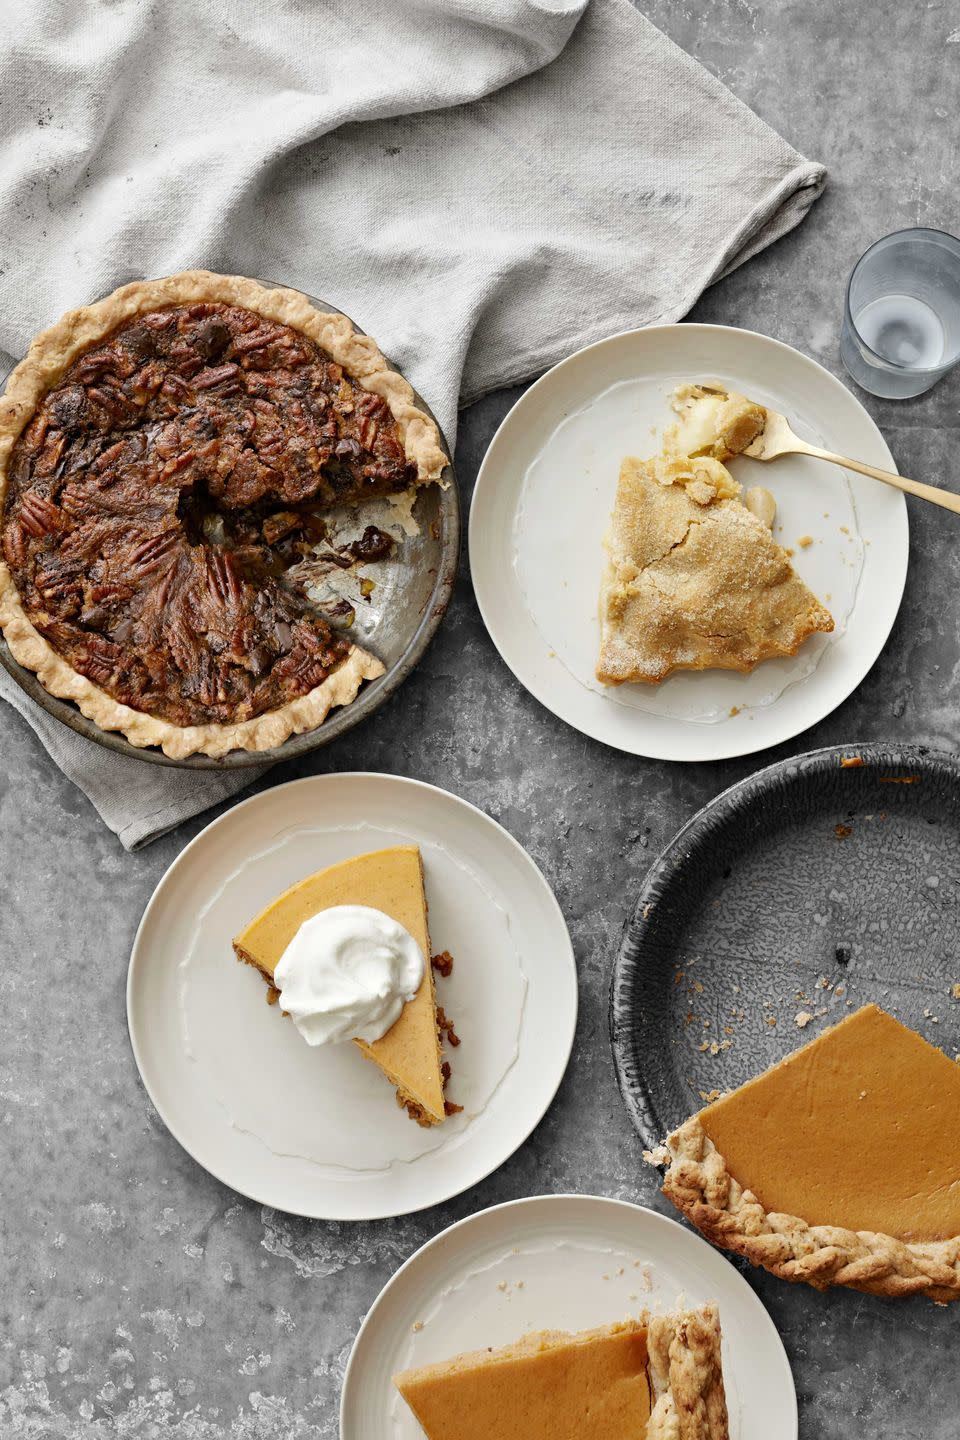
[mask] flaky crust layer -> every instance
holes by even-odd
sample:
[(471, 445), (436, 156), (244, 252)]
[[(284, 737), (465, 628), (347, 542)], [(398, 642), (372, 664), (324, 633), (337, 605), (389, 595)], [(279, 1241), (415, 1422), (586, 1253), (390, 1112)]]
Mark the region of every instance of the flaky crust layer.
[(650, 1375), (656, 1399), (647, 1428), (646, 1440), (728, 1440), (729, 1430), (721, 1361), (721, 1334), (717, 1306), (708, 1303), (700, 1309), (659, 1316), (647, 1316), (647, 1337)]
[(942, 1241), (908, 1242), (883, 1234), (822, 1225), (812, 1226), (797, 1217), (765, 1211), (755, 1195), (731, 1176), (724, 1159), (705, 1132), (699, 1117), (693, 1116), (668, 1138), (664, 1146), (646, 1156), (654, 1164), (667, 1165), (662, 1191), (711, 1243), (735, 1253), (785, 1280), (807, 1283), (820, 1290), (839, 1285), (877, 1295), (895, 1297), (921, 1294), (941, 1303), (960, 1299), (960, 1236)]
[[(416, 466), (418, 485), (440, 480), (447, 460), (435, 422), (416, 406), (412, 386), (387, 363), (374, 339), (356, 333), (346, 316), (321, 312), (300, 292), (283, 288), (270, 289), (249, 278), (197, 270), (125, 285), (100, 301), (71, 311), (34, 339), (24, 360), (13, 370), (0, 403), (0, 515), (6, 498), (8, 464), (12, 449), (46, 392), (57, 384), (77, 358), (130, 318), (162, 307), (206, 301), (242, 306), (273, 321), (300, 330), (329, 354), (355, 382), (385, 399), (395, 420), (408, 460)], [(135, 747), (159, 746), (170, 758), (182, 759), (199, 752), (218, 758), (235, 749), (258, 751), (278, 747), (292, 734), (317, 728), (332, 707), (350, 704), (363, 681), (384, 674), (382, 661), (355, 645), (337, 670), (305, 695), (250, 720), (227, 725), (179, 726), (122, 704), (68, 664), (30, 622), (6, 562), (0, 559), (0, 625), (15, 661), (36, 673), (47, 692), (72, 702), (103, 730), (122, 732)]]

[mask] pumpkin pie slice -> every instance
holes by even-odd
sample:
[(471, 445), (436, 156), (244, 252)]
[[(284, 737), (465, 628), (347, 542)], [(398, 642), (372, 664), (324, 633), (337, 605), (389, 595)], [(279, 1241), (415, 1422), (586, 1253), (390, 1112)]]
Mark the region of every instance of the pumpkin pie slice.
[(272, 982), (277, 963), (301, 924), (321, 910), (340, 905), (361, 905), (382, 911), (404, 927), (420, 945), (426, 961), (423, 980), (413, 1000), (407, 1003), (393, 1026), (377, 1042), (353, 1041), (364, 1055), (378, 1066), (397, 1091), (398, 1102), (422, 1125), (438, 1124), (445, 1118), (444, 1079), (437, 1017), (422, 861), (418, 847), (406, 844), (356, 856), (313, 874), (291, 887), (264, 909), (232, 942), (237, 958), (255, 967), (271, 987), (271, 1000), (278, 998)]
[(579, 1333), (541, 1330), (501, 1349), (484, 1349), (394, 1376), (394, 1382), (430, 1440), (728, 1440), (728, 1423), (721, 1364), (719, 1318), (714, 1304), (657, 1318), (646, 1313), (635, 1319)]
[(611, 525), (606, 541), (607, 559), (600, 595), (601, 644), (596, 678), (608, 686), (632, 682), (659, 683), (676, 670), (726, 669), (747, 672), (766, 659), (795, 654), (810, 634), (834, 629), (833, 618), (795, 572), (786, 551), (775, 541), (769, 527), (740, 500), (740, 486), (721, 462), (712, 456), (690, 457), (667, 453), (649, 461), (627, 458), (622, 464)]
[(960, 1299), (960, 1066), (872, 1003), (852, 1014), (766, 1072), (724, 1096), (685, 1122), (649, 1160), (666, 1166), (664, 1193), (709, 1240), (790, 1281), (804, 1281), (821, 1289), (837, 1284), (884, 1296), (923, 1294), (938, 1301)]

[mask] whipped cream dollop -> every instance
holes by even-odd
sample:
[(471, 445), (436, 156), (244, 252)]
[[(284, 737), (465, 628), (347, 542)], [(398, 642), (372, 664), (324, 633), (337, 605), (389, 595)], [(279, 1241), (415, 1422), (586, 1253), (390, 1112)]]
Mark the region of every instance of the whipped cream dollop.
[(426, 959), (418, 943), (404, 927), (383, 912), (367, 906), (347, 905), (326, 908), (305, 921), (286, 947), (274, 973), (281, 1008), (286, 1011), (307, 1043), (314, 1046), (358, 1038), (370, 1043), (381, 1038), (398, 1019), (405, 1004), (414, 998), (423, 979)]

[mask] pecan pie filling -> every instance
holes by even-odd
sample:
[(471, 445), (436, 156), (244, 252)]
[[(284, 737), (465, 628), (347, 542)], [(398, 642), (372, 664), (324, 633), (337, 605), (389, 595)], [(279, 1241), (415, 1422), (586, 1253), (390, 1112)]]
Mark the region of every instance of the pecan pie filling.
[[(3, 529), (4, 554), (31, 622), (57, 652), (114, 699), (180, 726), (246, 721), (311, 691), (342, 663), (352, 648), (311, 602), (294, 568), (324, 536), (323, 512), (335, 504), (403, 492), (416, 480), (386, 400), (354, 383), (318, 345), (297, 330), (236, 305), (197, 303), (157, 309), (129, 320), (74, 362), (40, 405), (12, 451)], [(378, 559), (389, 549), (389, 537), (371, 527), (335, 564)]]

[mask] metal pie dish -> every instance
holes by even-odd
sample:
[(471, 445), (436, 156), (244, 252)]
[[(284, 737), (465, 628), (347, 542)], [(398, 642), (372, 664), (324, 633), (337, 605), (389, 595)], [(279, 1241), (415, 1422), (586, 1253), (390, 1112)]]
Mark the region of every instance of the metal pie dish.
[[(114, 752), (158, 765), (182, 769), (225, 770), (276, 763), (306, 754), (346, 734), (384, 704), (420, 662), (447, 609), (456, 578), (460, 547), (460, 505), (455, 471), (447, 443), (438, 424), (441, 444), (447, 459), (440, 484), (426, 484), (419, 489), (412, 513), (419, 532), (396, 541), (392, 555), (372, 568), (371, 577), (389, 587), (390, 603), (369, 631), (347, 631), (349, 637), (376, 654), (386, 667), (383, 676), (365, 683), (351, 704), (333, 709), (319, 727), (290, 737), (279, 747), (255, 751), (234, 750), (219, 758), (200, 754), (173, 760), (157, 747), (136, 747), (119, 732), (104, 731), (72, 703), (49, 694), (35, 673), (17, 664), (0, 632), (0, 662), (30, 699), (73, 731)], [(318, 310), (332, 314), (345, 313), (317, 297), (302, 292)], [(414, 390), (415, 404), (437, 423), (428, 403)], [(278, 282), (260, 281), (267, 288), (278, 288)], [(365, 334), (347, 315), (355, 333)], [(11, 371), (0, 376), (4, 386)]]
[(649, 1150), (717, 1093), (740, 1086), (863, 1005), (874, 1001), (951, 1056), (960, 1052), (960, 1007), (951, 990), (958, 981), (955, 910), (960, 882), (960, 757), (923, 747), (874, 743), (817, 750), (771, 765), (720, 794), (687, 822), (649, 869), (624, 930), (613, 971), (609, 1023), (618, 1083), (630, 1119)]

